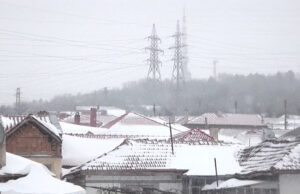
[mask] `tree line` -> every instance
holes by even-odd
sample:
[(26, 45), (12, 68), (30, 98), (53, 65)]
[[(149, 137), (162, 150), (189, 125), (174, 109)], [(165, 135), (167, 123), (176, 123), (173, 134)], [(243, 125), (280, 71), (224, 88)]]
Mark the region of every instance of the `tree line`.
[[(125, 83), (122, 88), (102, 89), (89, 93), (72, 95), (73, 94), (66, 94), (57, 96), (50, 100), (34, 100), (30, 102), (22, 102), (19, 112), (23, 114), (32, 113), (43, 110), (50, 111), (66, 111), (75, 110), (75, 105), (89, 105), (112, 106), (122, 108), (129, 111), (133, 110), (150, 115), (155, 113), (161, 115), (168, 115), (172, 114), (179, 115), (183, 115), (186, 111), (191, 115), (198, 115), (205, 112), (215, 112), (219, 111), (226, 112), (253, 113), (262, 114), (266, 116), (278, 116), (284, 114), (284, 100), (287, 100), (288, 104), (287, 109), (289, 114), (300, 114), (300, 80), (294, 72), (290, 71), (283, 73), (278, 73), (271, 75), (254, 74), (244, 75), (240, 75), (222, 74), (218, 76), (217, 80), (212, 78), (206, 79), (192, 79), (182, 83), (177, 87), (175, 83), (170, 80), (156, 81), (146, 79)], [(0, 113), (5, 114), (16, 114), (16, 109), (12, 106), (0, 106)]]

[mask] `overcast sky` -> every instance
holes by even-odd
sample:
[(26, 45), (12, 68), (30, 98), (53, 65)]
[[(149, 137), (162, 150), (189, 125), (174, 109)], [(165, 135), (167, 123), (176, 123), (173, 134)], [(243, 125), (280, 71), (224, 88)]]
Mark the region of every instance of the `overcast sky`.
[(214, 59), (219, 61), (217, 68), (218, 73), (233, 73), (245, 74), (258, 72), (267, 74), (289, 70), (300, 71), (300, 0), (192, 0), (188, 1), (178, 0), (35, 0), (0, 0), (0, 105), (13, 103), (16, 88), (21, 86), (22, 100), (49, 99), (57, 94), (85, 92), (89, 92), (106, 87), (119, 87), (126, 82), (146, 77), (148, 69), (146, 62), (148, 55), (143, 48), (149, 44), (145, 38), (151, 33), (152, 23), (156, 24), (157, 32), (162, 40), (161, 48), (166, 51), (161, 58), (163, 62), (161, 69), (163, 79), (170, 78), (172, 70), (172, 51), (168, 49), (175, 42), (171, 36), (175, 31), (177, 19), (182, 20), (184, 7), (186, 12), (189, 58), (189, 67), (193, 78), (207, 78), (213, 74), (212, 63)]

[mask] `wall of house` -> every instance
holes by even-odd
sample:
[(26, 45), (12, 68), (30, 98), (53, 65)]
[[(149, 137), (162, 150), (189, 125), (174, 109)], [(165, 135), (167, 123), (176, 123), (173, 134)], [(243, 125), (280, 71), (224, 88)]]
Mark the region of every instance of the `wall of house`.
[(279, 184), (280, 194), (299, 194), (300, 192), (300, 186), (299, 182), (300, 178), (300, 174), (283, 174), (279, 176)]
[(4, 141), (1, 145), (0, 143), (0, 168), (6, 165), (6, 144), (4, 139)]
[(150, 187), (166, 191), (172, 191), (178, 193), (182, 193), (182, 176), (173, 174), (158, 174), (152, 173), (148, 175), (139, 173), (134, 175), (125, 175), (121, 173), (117, 175), (85, 175), (85, 182), (87, 194), (96, 194), (101, 193), (95, 189), (90, 187), (97, 187), (110, 188), (114, 187), (121, 188), (134, 188), (138, 189)]

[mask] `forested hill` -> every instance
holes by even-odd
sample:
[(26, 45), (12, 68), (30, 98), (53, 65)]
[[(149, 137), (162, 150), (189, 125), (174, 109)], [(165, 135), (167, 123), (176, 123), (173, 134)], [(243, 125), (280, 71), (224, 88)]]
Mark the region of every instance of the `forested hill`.
[[(120, 89), (101, 89), (92, 93), (72, 95), (61, 95), (56, 97), (49, 101), (45, 101), (41, 100), (24, 103), (22, 105), (22, 112), (27, 113), (42, 110), (53, 110), (57, 111), (74, 110), (76, 105), (91, 105), (114, 106), (130, 110), (143, 111), (142, 105), (156, 105), (158, 113), (163, 115), (172, 113), (177, 115), (182, 114), (186, 110), (192, 115), (199, 114), (205, 112), (214, 112), (218, 111), (229, 112), (234, 112), (234, 106), (236, 100), (237, 104), (237, 111), (243, 113), (254, 113), (265, 114), (268, 116), (277, 116), (283, 114), (284, 110), (284, 100), (286, 99), (288, 103), (288, 114), (300, 114), (300, 79), (296, 77), (294, 73), (290, 71), (285, 73), (278, 73), (274, 75), (268, 75), (252, 74), (245, 76), (223, 74), (219, 76), (218, 80), (213, 79), (203, 80), (191, 80), (182, 85), (177, 89), (175, 84), (169, 80), (165, 80), (161, 82), (155, 83), (150, 80), (143, 80), (127, 83)], [(3, 113), (12, 113), (13, 109), (9, 107), (1, 107), (0, 111)]]

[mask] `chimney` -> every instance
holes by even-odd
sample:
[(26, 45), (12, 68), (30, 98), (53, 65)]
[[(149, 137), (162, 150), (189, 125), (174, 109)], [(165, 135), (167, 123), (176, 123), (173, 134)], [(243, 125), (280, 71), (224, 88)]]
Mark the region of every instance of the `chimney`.
[(95, 108), (91, 108), (90, 113), (90, 126), (95, 127), (97, 126), (97, 119), (96, 121), (97, 117), (97, 109)]
[(76, 112), (75, 116), (74, 117), (74, 123), (79, 125), (80, 123), (80, 116), (79, 112)]

